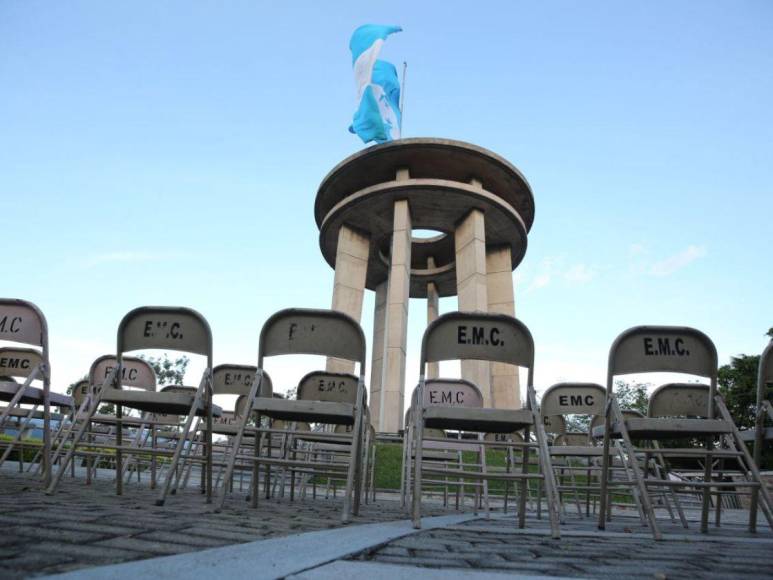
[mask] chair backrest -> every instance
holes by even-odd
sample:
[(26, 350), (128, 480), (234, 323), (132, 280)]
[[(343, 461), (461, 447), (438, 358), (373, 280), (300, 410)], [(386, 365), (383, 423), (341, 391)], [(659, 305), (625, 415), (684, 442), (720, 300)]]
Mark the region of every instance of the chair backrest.
[(650, 372), (668, 372), (681, 373), (710, 378), (710, 395), (708, 401), (707, 417), (713, 417), (713, 398), (716, 393), (718, 366), (716, 347), (707, 335), (694, 328), (669, 326), (638, 326), (626, 330), (615, 339), (609, 353), (607, 380), (607, 391), (613, 393), (613, 380), (615, 375)]
[(90, 389), (90, 383), (88, 379), (84, 379), (75, 384), (72, 390), (71, 394), (74, 400), (75, 406), (79, 408), (83, 402)]
[(15, 299), (0, 299), (0, 340), (37, 346), (42, 348), (44, 361), (48, 359), (48, 336), (46, 319), (38, 307), (31, 302)]
[[(153, 367), (146, 361), (138, 357), (124, 356), (122, 368), (118, 383), (119, 388), (125, 386), (150, 391), (155, 391), (157, 387), (157, 378)], [(101, 386), (119, 364), (116, 355), (103, 355), (95, 360), (91, 365), (88, 376), (88, 380), (92, 386)]]
[(555, 384), (545, 391), (540, 402), (540, 409), (543, 417), (557, 415), (563, 416), (570, 415), (603, 415), (606, 396), (606, 390), (600, 385), (592, 383), (566, 382)]
[(168, 307), (144, 306), (133, 310), (126, 314), (119, 325), (117, 336), (117, 353), (120, 361), (124, 352), (145, 349), (157, 349), (181, 351), (207, 356), (207, 368), (212, 369), (212, 335), (209, 325), (202, 315), (192, 309), (181, 307)]
[[(248, 395), (255, 377), (257, 367), (248, 365), (223, 364), (216, 366), (213, 370), (213, 394), (218, 395)], [(259, 392), (257, 396), (267, 397), (271, 397), (273, 393), (273, 388), (270, 376), (264, 372)]]
[(668, 383), (657, 388), (650, 397), (647, 414), (648, 417), (707, 417), (710, 403), (709, 399), (710, 393), (709, 385), (690, 383)]
[[(0, 349), (0, 376), (27, 378), (39, 365), (43, 363), (43, 357), (40, 351), (33, 349), (14, 347), (4, 347)], [(42, 380), (44, 376), (40, 376), (39, 379)]]
[(534, 343), (529, 329), (516, 318), (501, 314), (490, 314), (474, 312), (451, 312), (441, 316), (427, 326), (422, 341), (420, 368), (420, 376), (424, 378), (426, 363), (450, 360), (484, 360), (511, 364), (528, 368), (528, 385), (533, 385)]
[(331, 402), (355, 404), (356, 400), (358, 384), (358, 376), (346, 373), (338, 373), (323, 371), (314, 371), (304, 376), (298, 383), (297, 400), (306, 400)]
[(258, 361), (258, 367), (262, 369), (264, 365), (263, 357), (288, 354), (314, 354), (343, 359), (359, 363), (359, 379), (364, 382), (366, 346), (364, 334), (360, 326), (353, 318), (339, 311), (327, 310), (291, 308), (279, 311), (270, 317), (264, 324), (260, 334)]
[[(466, 380), (460, 379), (431, 379), (425, 381), (424, 398), (424, 406), (446, 406), (479, 408), (483, 408), (483, 397), (479, 389), (472, 383)], [(411, 400), (413, 406), (419, 391), (419, 385), (414, 390)]]

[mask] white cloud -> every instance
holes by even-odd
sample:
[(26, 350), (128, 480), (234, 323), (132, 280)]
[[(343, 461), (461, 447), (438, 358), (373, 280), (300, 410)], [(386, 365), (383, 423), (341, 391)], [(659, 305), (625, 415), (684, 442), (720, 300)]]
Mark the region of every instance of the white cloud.
[(690, 245), (684, 250), (663, 260), (652, 264), (648, 273), (654, 276), (661, 277), (670, 275), (686, 266), (690, 263), (706, 255), (706, 248), (703, 246)]
[(537, 275), (532, 281), (527, 290), (527, 291), (531, 291), (542, 288), (548, 286), (551, 280), (551, 273), (543, 273)]
[(552, 279), (553, 273), (555, 269), (555, 265), (556, 259), (551, 257), (545, 257), (540, 264), (538, 271), (527, 288), (526, 292), (529, 292), (543, 288), (549, 285)]
[(595, 271), (591, 268), (587, 267), (584, 263), (578, 263), (568, 269), (564, 274), (564, 279), (572, 285), (579, 285), (589, 283), (595, 276)]

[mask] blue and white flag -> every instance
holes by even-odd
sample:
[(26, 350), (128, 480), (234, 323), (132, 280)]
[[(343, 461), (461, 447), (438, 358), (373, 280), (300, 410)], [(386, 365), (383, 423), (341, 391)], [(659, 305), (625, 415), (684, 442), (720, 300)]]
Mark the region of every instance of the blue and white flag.
[(355, 79), (357, 87), (359, 105), (349, 131), (356, 134), (366, 143), (373, 141), (380, 143), (400, 138), (400, 86), (395, 66), (385, 61), (377, 59), (384, 41), (389, 35), (403, 30), (398, 26), (390, 26), (369, 24), (361, 26), (355, 30), (350, 41)]

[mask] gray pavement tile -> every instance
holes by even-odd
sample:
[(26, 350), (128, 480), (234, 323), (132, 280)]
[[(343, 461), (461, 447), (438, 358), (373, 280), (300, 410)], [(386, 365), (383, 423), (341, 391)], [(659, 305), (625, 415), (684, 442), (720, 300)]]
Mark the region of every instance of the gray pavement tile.
[(136, 538), (114, 538), (93, 544), (96, 546), (101, 546), (110, 547), (140, 552), (145, 557), (151, 557), (161, 555), (169, 555), (199, 550), (198, 547), (177, 543), (166, 543), (150, 540), (144, 540)]
[(28, 537), (38, 540), (43, 539), (76, 543), (82, 543), (96, 541), (104, 538), (104, 534), (88, 532), (69, 530), (65, 533), (60, 529), (54, 529), (43, 526), (35, 526), (16, 526), (12, 528), (15, 535)]
[(155, 531), (138, 535), (133, 538), (146, 541), (158, 542), (164, 544), (179, 544), (192, 547), (201, 548), (219, 547), (233, 543), (226, 539), (221, 539), (196, 535), (191, 535), (183, 534), (178, 532), (172, 533), (160, 531)]

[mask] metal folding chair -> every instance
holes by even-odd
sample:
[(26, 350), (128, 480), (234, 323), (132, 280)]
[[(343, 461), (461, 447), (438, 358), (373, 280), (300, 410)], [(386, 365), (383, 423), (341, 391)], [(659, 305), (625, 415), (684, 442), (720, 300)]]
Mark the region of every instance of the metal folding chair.
[[(425, 428), (422, 457), (425, 472), (436, 464), (454, 465), (461, 470), (471, 466), (463, 465), (462, 451), (474, 451), (477, 455), (477, 462), (474, 467), (479, 470), (485, 467), (485, 446), (481, 445), (474, 449), (467, 443), (457, 443), (462, 433), (457, 431), (455, 439), (441, 429)], [(428, 379), (423, 390), (424, 407), (437, 406), (483, 408), (484, 404), (483, 395), (475, 385), (468, 381), (460, 379), (439, 379)], [(415, 460), (415, 433), (416, 425), (413, 419), (416, 414), (414, 410), (418, 408), (417, 401), (420, 390), (418, 384), (411, 395), (411, 404), (406, 413), (403, 447), (401, 484), (401, 505), (405, 505), (413, 486), (412, 478), (413, 474), (412, 467)], [(456, 488), (456, 504), (457, 510), (464, 501), (464, 492), (467, 487), (472, 488), (477, 495), (481, 487), (487, 486), (485, 480), (481, 483), (471, 483), (461, 478), (452, 478), (436, 479), (432, 477), (425, 477), (422, 483), (422, 490), (428, 486), (440, 486), (443, 490), (443, 505), (448, 506), (447, 490), (450, 485)], [(481, 439), (476, 433), (475, 439)], [(474, 506), (478, 503), (476, 497)]]
[[(766, 419), (773, 423), (773, 363), (773, 340), (771, 340), (761, 355), (758, 369), (755, 426), (751, 433), (742, 432), (743, 441), (754, 440), (753, 456), (754, 462), (759, 467), (762, 459), (762, 451), (766, 441), (773, 441), (773, 427), (766, 427)], [(757, 508), (759, 501), (759, 493), (758, 489), (751, 489), (752, 494), (750, 506), (752, 520), (749, 524), (752, 528), (756, 527)]]
[[(219, 364), (213, 370), (213, 396), (217, 398), (237, 396), (233, 406), (233, 411), (223, 411), (221, 416), (213, 420), (213, 435), (219, 435), (227, 438), (219, 458), (215, 462), (219, 468), (215, 488), (217, 488), (222, 478), (227, 462), (227, 458), (236, 452), (232, 447), (239, 429), (239, 422), (242, 415), (245, 411), (246, 401), (257, 372), (257, 367), (253, 365), (225, 364)], [(260, 397), (273, 397), (273, 386), (270, 376), (264, 372), (260, 388)], [(256, 435), (256, 429), (247, 428), (241, 436), (253, 439)], [(224, 481), (224, 485), (231, 486), (232, 480)]]
[[(534, 343), (528, 328), (520, 321), (510, 316), (494, 314), (453, 312), (443, 315), (431, 323), (424, 332), (421, 351), (419, 392), (415, 417), (415, 447), (413, 509), (414, 528), (420, 528), (423, 467), (423, 431), (426, 427), (483, 433), (508, 433), (524, 431), (522, 469), (520, 473), (501, 474), (463, 472), (438, 467), (426, 470), (434, 475), (464, 477), (480, 480), (493, 478), (520, 481), (521, 487), (518, 526), (525, 526), (527, 479), (544, 479), (552, 536), (559, 538), (559, 516), (554, 477), (544, 429), (540, 419), (533, 382), (534, 360)], [(423, 392), (426, 387), (425, 373), (428, 364), (445, 360), (481, 360), (506, 363), (527, 368), (527, 409), (520, 410), (434, 406), (425, 406)], [(539, 461), (540, 473), (529, 473), (529, 449), (535, 447)], [(537, 443), (531, 443), (529, 433), (534, 428)], [(486, 445), (486, 440), (474, 443)]]
[[(648, 476), (646, 461), (642, 469), (636, 460), (630, 461), (645, 513), (654, 537), (659, 540), (662, 536), (655, 514), (649, 489), (670, 486), (702, 489), (701, 532), (707, 533), (712, 488), (719, 490), (724, 487), (759, 489), (763, 502), (763, 510), (772, 528), (773, 520), (770, 516), (770, 497), (760, 481), (759, 471), (742, 442), (741, 437), (721, 397), (717, 393), (717, 356), (715, 346), (705, 334), (693, 328), (664, 326), (642, 326), (629, 329), (618, 336), (610, 349), (607, 382), (607, 400), (605, 416), (599, 528), (604, 530), (608, 515), (610, 463), (608, 454), (612, 437), (620, 438), (624, 453), (631, 459), (642, 453), (654, 455), (653, 448), (635, 448), (632, 439), (647, 441), (701, 439), (704, 447), (656, 449), (659, 456), (700, 458), (704, 463), (703, 481), (678, 481)], [(627, 418), (623, 416), (613, 391), (613, 378), (618, 375), (645, 372), (670, 372), (699, 376), (709, 379), (709, 386), (684, 384), (666, 385), (652, 394), (648, 416), (643, 418)], [(713, 481), (713, 465), (716, 458), (736, 460), (748, 481), (723, 482)], [(754, 518), (750, 515), (750, 530), (754, 531)], [(714, 449), (717, 441), (722, 448)]]
[[(0, 410), (0, 433), (10, 428), (16, 432), (15, 437), (9, 441), (0, 441), (0, 447), (5, 447), (5, 451), (0, 456), (0, 466), (4, 463), (18, 446), (19, 471), (23, 471), (24, 448), (38, 448), (38, 452), (32, 460), (30, 467), (39, 460), (43, 453), (43, 444), (33, 440), (24, 441), (23, 436), (35, 427), (34, 421), (45, 420), (45, 413), (38, 408), (44, 404), (44, 393), (42, 389), (28, 385), (25, 389), (13, 379), (17, 378), (26, 380), (35, 369), (42, 364), (42, 355), (38, 350), (23, 348), (5, 347), (0, 349), (0, 387), (0, 401), (9, 401), (8, 405)], [(71, 396), (51, 392), (49, 396), (51, 406), (58, 407), (60, 412), (56, 415), (50, 415), (50, 419), (62, 425), (64, 415), (72, 409), (74, 402)], [(29, 408), (22, 407), (29, 404)]]
[[(135, 309), (125, 315), (118, 327), (115, 367), (108, 371), (102, 385), (94, 391), (86, 420), (82, 421), (58, 473), (46, 493), (53, 493), (87, 428), (100, 403), (113, 403), (116, 407), (116, 494), (121, 495), (123, 491), (123, 467), (124, 453), (132, 454), (137, 448), (123, 444), (123, 407), (155, 414), (185, 416), (186, 418), (161, 490), (156, 501), (156, 505), (163, 505), (177, 471), (195, 416), (206, 417), (207, 430), (205, 434), (202, 482), (208, 504), (212, 500), (212, 448), (211, 439), (213, 414), (212, 395), (212, 337), (208, 322), (197, 312), (189, 308), (148, 306)], [(194, 389), (167, 389), (160, 392), (145, 390), (122, 390), (123, 385), (129, 386), (125, 372), (130, 372), (130, 362), (124, 353), (146, 349), (157, 349), (181, 351), (206, 357), (206, 364), (199, 386)], [(193, 450), (189, 448), (187, 459), (192, 459)]]
[[(0, 299), (0, 340), (40, 347), (39, 356), (35, 357), (29, 353), (26, 359), (31, 366), (25, 377), (24, 383), (19, 385), (12, 381), (0, 381), (0, 388), (4, 394), (3, 399), (9, 402), (0, 417), (0, 425), (6, 421), (12, 409), (20, 407), (24, 397), (30, 397), (29, 401), (36, 401), (43, 406), (43, 451), (41, 459), (43, 482), (47, 486), (51, 479), (51, 413), (50, 370), (47, 322), (42, 312), (31, 302), (15, 299)], [(42, 390), (31, 386), (36, 379), (42, 383)], [(3, 370), (0, 375), (8, 375)]]
[[(342, 519), (348, 523), (353, 512), (358, 513), (360, 498), (360, 476), (365, 400), (365, 387), (364, 382), (366, 347), (364, 335), (358, 323), (346, 314), (336, 311), (305, 309), (286, 309), (273, 314), (262, 327), (259, 343), (257, 373), (246, 399), (245, 411), (240, 421), (233, 448), (238, 451), (247, 422), (253, 413), (257, 414), (256, 424), (261, 425), (261, 416), (288, 421), (351, 425), (353, 441), (350, 461), (346, 471), (346, 487)], [(312, 400), (288, 400), (257, 396), (264, 372), (265, 357), (290, 354), (311, 354), (337, 358), (360, 363), (355, 392), (346, 388), (347, 382), (343, 377), (340, 382), (343, 386), (341, 391), (335, 381), (329, 390), (326, 381), (309, 382), (309, 389), (303, 384), (299, 394), (314, 393)], [(314, 466), (310, 462), (270, 457), (270, 449), (264, 457), (261, 447), (261, 439), (264, 432), (271, 433), (271, 429), (261, 429), (258, 434), (252, 459), (234, 454), (229, 458), (224, 481), (229, 481), (237, 458), (253, 460), (251, 502), (253, 507), (257, 507), (258, 491), (258, 465), (265, 465), (267, 482), (271, 466), (314, 471)], [(225, 488), (218, 504), (220, 509), (225, 501)], [(340, 395), (346, 402), (337, 401)]]

